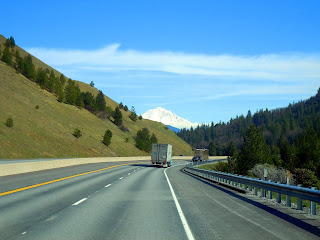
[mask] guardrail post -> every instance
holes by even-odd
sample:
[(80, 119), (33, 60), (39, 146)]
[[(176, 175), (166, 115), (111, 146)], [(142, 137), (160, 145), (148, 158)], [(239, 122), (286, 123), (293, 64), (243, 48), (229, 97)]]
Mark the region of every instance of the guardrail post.
[(287, 207), (291, 207), (291, 196), (287, 195), (286, 196), (286, 205)]
[[(297, 198), (297, 210), (302, 210), (303, 208), (303, 203), (302, 198)], [(301, 184), (300, 184), (298, 185), (297, 186), (297, 187), (301, 187)]]
[(266, 190), (265, 189), (261, 189), (261, 197), (265, 198), (266, 196)]
[[(272, 199), (272, 191), (268, 190), (268, 199)], [(271, 180), (268, 180), (268, 182), (271, 182)]]
[[(312, 215), (316, 215), (316, 202), (310, 201), (310, 212)], [(312, 190), (316, 190), (316, 187), (311, 187)]]
[[(277, 192), (276, 195), (276, 201), (277, 203), (281, 203), (281, 194)], [(280, 184), (280, 182), (277, 182), (277, 184)]]
[(258, 188), (256, 187), (253, 188), (255, 189), (254, 192), (255, 196), (258, 196)]
[(247, 190), (247, 185), (245, 184), (243, 184), (243, 189), (246, 190)]

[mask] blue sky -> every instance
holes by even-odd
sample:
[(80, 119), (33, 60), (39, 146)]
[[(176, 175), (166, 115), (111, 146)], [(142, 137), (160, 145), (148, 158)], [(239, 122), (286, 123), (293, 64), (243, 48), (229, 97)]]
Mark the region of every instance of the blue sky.
[(6, 37), (13, 36), (17, 44), (72, 79), (89, 83), (93, 81), (95, 86), (117, 102), (122, 102), (130, 107), (134, 106), (139, 115), (152, 108), (163, 107), (193, 122), (203, 123), (227, 121), (241, 114), (246, 115), (248, 111), (254, 112), (260, 109), (284, 107), (291, 103), (306, 99), (315, 94), (320, 86), (320, 2), (316, 0), (281, 0), (241, 1), (237, 0), (213, 1), (165, 1), (121, 1), (117, 0), (93, 1), (29, 1), (15, 1), (14, 5), (8, 1), (2, 2), (2, 21), (0, 34)]

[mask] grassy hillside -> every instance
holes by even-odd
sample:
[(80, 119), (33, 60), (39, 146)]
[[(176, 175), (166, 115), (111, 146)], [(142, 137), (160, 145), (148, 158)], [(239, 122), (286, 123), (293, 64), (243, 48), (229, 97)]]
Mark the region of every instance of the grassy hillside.
[[(150, 153), (143, 152), (135, 147), (134, 137), (139, 129), (147, 127), (151, 133), (155, 134), (159, 143), (169, 143), (173, 145), (173, 151), (175, 155), (183, 154), (186, 155), (191, 151), (191, 147), (172, 132), (166, 128), (163, 124), (143, 119), (134, 122), (128, 117), (130, 113), (122, 110), (124, 125), (130, 132), (123, 132), (114, 124), (109, 119), (103, 120), (86, 110), (70, 105), (58, 102), (55, 96), (18, 73), (4, 62), (0, 61), (0, 159), (13, 158), (66, 157), (117, 156), (130, 156), (149, 155)], [(102, 142), (102, 137), (107, 129), (111, 130), (113, 134), (110, 146), (106, 147)], [(78, 82), (82, 91), (89, 91), (96, 95), (98, 90), (82, 82)], [(35, 67), (51, 68), (35, 58), (33, 60)], [(106, 96), (105, 97), (107, 105), (114, 109), (118, 104)], [(76, 127), (79, 128), (83, 134), (81, 138), (76, 138), (72, 135)], [(5, 124), (7, 117), (12, 117), (14, 126), (9, 129)], [(0, 39), (1, 49), (4, 50), (3, 44), (6, 39), (0, 35)], [(16, 46), (19, 50), (22, 56), (27, 53)], [(127, 137), (130, 142), (125, 142)], [(60, 74), (56, 70), (55, 73)], [(39, 108), (35, 108), (38, 104)]]

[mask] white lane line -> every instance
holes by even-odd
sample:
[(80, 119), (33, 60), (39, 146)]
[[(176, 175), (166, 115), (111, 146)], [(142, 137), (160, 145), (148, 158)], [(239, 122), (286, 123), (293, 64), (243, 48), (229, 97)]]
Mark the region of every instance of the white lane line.
[(113, 184), (109, 184), (104, 187), (107, 188), (111, 186)]
[(130, 175), (130, 173), (127, 174)]
[(120, 177), (119, 180), (122, 180), (123, 178), (124, 177)]
[(75, 206), (85, 201), (86, 200), (88, 199), (86, 198), (84, 198), (82, 199), (77, 202), (72, 205)]
[(164, 173), (166, 178), (170, 189), (175, 203), (177, 209), (185, 231), (188, 239), (190, 240), (194, 240), (194, 237), (190, 228), (185, 217), (183, 212), (177, 199), (171, 184), (169, 179), (166, 173), (167, 168), (166, 170), (165, 168)]
[(27, 232), (26, 231), (21, 234), (24, 235), (27, 233)]

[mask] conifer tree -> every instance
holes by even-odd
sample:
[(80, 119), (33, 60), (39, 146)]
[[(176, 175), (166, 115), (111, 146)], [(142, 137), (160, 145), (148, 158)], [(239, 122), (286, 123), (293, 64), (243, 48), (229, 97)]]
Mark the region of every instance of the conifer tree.
[(4, 50), (2, 55), (1, 60), (5, 62), (10, 66), (14, 65), (13, 64), (12, 58), (12, 54), (8, 46), (6, 46)]
[(12, 48), (15, 46), (15, 41), (13, 37), (12, 36), (6, 40), (5, 46)]
[(238, 157), (236, 162), (237, 168), (238, 173), (243, 174), (247, 174), (248, 170), (252, 169), (256, 164), (261, 163), (270, 163), (270, 158), (269, 149), (262, 134), (260, 130), (258, 129), (253, 125), (251, 125), (249, 129), (247, 131), (244, 137), (244, 142), (240, 150), (239, 157)]
[(154, 133), (153, 133), (150, 138), (151, 145), (153, 143), (157, 143), (158, 141)]
[(32, 58), (30, 54), (28, 54), (24, 59), (24, 65), (23, 63), (24, 69), (23, 73), (27, 78), (32, 79), (34, 80), (35, 78), (35, 67), (32, 61)]
[(123, 120), (122, 119), (123, 117), (121, 111), (118, 106), (117, 106), (115, 110), (113, 115), (114, 119), (114, 123), (118, 126), (119, 126), (121, 125)]
[(106, 109), (106, 104), (104, 96), (102, 92), (103, 91), (99, 91), (98, 95), (96, 97), (96, 102), (97, 110), (100, 111), (105, 111)]
[(21, 73), (22, 71), (23, 73), (24, 67), (24, 61), (22, 57), (21, 58), (20, 53), (17, 49), (15, 54), (16, 62), (16, 70)]
[(136, 143), (136, 147), (140, 149), (141, 150), (148, 152), (151, 151), (151, 143), (150, 139), (149, 130), (147, 128), (143, 128), (143, 129), (138, 130), (136, 138), (135, 137)]

